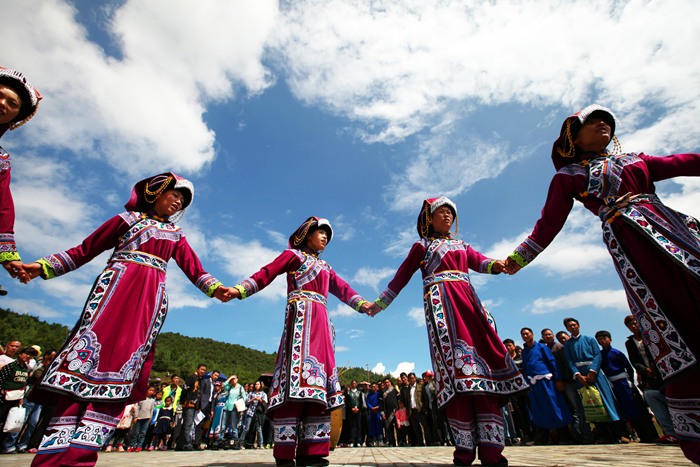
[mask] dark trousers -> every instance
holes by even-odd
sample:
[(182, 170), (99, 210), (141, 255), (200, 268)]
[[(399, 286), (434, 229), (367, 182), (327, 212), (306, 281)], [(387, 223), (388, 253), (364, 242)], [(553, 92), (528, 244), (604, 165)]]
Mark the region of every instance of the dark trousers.
[(2, 427), (4, 427), (7, 417), (11, 408), (19, 406), (19, 400), (13, 401), (5, 401), (0, 404), (0, 449), (4, 445), (5, 439), (9, 433), (2, 432)]
[(177, 449), (181, 449), (187, 446), (192, 446), (192, 440), (191, 433), (194, 423), (194, 418), (196, 410), (197, 409), (193, 408), (183, 408), (183, 421), (181, 430), (178, 438), (177, 445)]
[(38, 448), (43, 437), (45, 431), (54, 415), (56, 408), (48, 406), (43, 406), (39, 421), (30, 439), (27, 449), (36, 449)]
[(412, 409), (410, 417), (410, 430), (411, 442), (412, 446), (424, 446), (423, 435), (421, 430), (420, 415), (417, 409)]
[(427, 410), (419, 413), (419, 420), (423, 431), (423, 435), (425, 439), (425, 445), (429, 446), (433, 445), (433, 439), (434, 441), (433, 432), (433, 426), (432, 419), (430, 414)]
[(361, 444), (361, 413), (358, 412), (357, 414), (350, 412), (347, 416), (351, 428), (350, 433), (350, 444)]
[(389, 446), (396, 446), (396, 438), (395, 433), (396, 425), (396, 421), (395, 417), (392, 417), (390, 423), (387, 418), (385, 425), (387, 427), (385, 428), (386, 440)]

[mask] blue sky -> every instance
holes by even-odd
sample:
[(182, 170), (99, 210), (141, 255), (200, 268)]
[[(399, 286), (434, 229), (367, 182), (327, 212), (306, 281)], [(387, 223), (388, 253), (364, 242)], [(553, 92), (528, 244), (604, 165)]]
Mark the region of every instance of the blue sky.
[[(1, 144), (12, 156), (18, 244), (25, 261), (73, 247), (103, 222), (122, 211), (135, 181), (169, 169), (194, 181), (196, 195), (181, 224), (207, 270), (231, 286), (277, 257), (290, 234), (309, 215), (329, 218), (336, 233), (323, 258), (365, 298), (373, 300), (386, 286), (417, 238), (415, 220), (423, 198), (446, 195), (457, 203), (461, 238), (492, 258), (503, 258), (528, 235), (538, 218), (554, 170), (548, 155), (564, 118), (594, 101), (614, 109), (620, 122), (617, 131), (624, 151), (657, 155), (699, 151), (700, 62), (691, 59), (700, 47), (700, 37), (691, 19), (700, 16), (700, 3), (689, 0), (643, 1), (373, 1), (327, 0), (288, 2), (136, 0), (114, 2), (28, 0), (3, 4), (5, 36), (13, 39), (3, 50), (0, 65), (23, 71), (45, 97), (31, 123), (4, 136)], [(501, 337), (519, 338), (520, 327), (563, 329), (562, 318), (575, 315), (588, 335), (605, 328), (613, 334), (613, 345), (621, 348), (628, 333), (622, 321), (628, 312), (621, 285), (603, 244), (597, 218), (577, 206), (559, 237), (533, 264), (512, 277), (471, 275), (479, 295), (496, 319)], [(337, 334), (337, 362), (384, 371), (430, 368), (418, 274), (388, 309), (372, 319), (357, 314), (335, 299), (328, 302)], [(269, 352), (276, 351), (282, 331), (286, 282), (280, 278), (258, 296), (224, 305), (203, 296), (172, 264), (167, 280), (171, 306), (164, 330), (240, 344)], [(26, 286), (3, 279), (3, 306), (72, 326), (106, 254), (77, 271), (52, 281), (36, 280)], [(668, 205), (697, 217), (700, 213), (700, 182), (684, 177), (657, 186)]]

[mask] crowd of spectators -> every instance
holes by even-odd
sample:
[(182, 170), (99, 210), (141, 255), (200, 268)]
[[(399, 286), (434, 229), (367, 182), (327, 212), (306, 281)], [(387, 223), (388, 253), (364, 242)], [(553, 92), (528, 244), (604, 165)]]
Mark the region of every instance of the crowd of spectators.
[[(503, 407), (506, 446), (559, 444), (628, 443), (633, 441), (674, 445), (678, 442), (662, 389), (663, 384), (634, 316), (629, 315), (623, 321), (632, 333), (625, 342), (628, 358), (612, 346), (613, 336), (603, 329), (591, 337), (581, 334), (578, 321), (572, 317), (564, 320), (565, 331), (554, 332), (548, 328), (542, 329), (538, 343), (530, 327), (521, 329), (522, 348), (512, 339), (503, 340), (505, 347), (532, 389), (528, 394), (510, 399)], [(268, 400), (264, 381), (240, 384), (236, 375), (226, 376), (202, 364), (183, 380), (177, 375), (169, 375), (169, 383), (158, 378), (150, 383), (144, 400), (127, 406), (114, 434), (104, 444), (103, 450), (135, 452), (172, 449), (186, 451), (206, 449), (269, 449), (273, 443), (273, 426), (265, 416)], [(374, 382), (354, 381), (344, 388), (345, 405), (342, 409), (343, 427), (337, 447), (422, 446), (454, 445), (449, 425), (438, 410), (433, 371), (425, 371), (419, 379), (415, 373), (401, 373), (396, 384), (389, 378)], [(22, 348), (22, 342), (10, 341), (0, 356), (0, 426), (4, 425), (9, 412), (14, 407), (25, 407), (25, 424), (19, 432), (0, 434), (0, 447), (3, 453), (36, 452), (45, 429), (53, 415), (53, 409), (27, 400), (32, 386), (56, 355), (54, 350), (43, 351), (37, 346)], [(582, 388), (594, 388), (601, 394), (595, 414), (587, 409), (593, 406), (582, 394)], [(660, 434), (653, 422), (652, 415), (664, 432)]]

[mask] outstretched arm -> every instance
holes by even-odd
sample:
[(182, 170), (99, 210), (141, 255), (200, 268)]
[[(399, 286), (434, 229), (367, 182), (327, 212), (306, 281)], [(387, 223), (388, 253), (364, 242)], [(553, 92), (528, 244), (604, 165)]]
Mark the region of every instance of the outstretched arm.
[(418, 270), (426, 252), (425, 248), (420, 242), (416, 242), (413, 246), (407, 257), (399, 268), (396, 274), (385, 290), (379, 297), (374, 304), (370, 305), (370, 309), (367, 314), (372, 317), (388, 307), (401, 290), (407, 285), (414, 273)]

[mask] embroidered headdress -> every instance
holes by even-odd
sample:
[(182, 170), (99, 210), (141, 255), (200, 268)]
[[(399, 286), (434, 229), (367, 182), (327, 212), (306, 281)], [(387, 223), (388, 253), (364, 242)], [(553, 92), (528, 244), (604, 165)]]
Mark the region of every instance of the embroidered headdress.
[(0, 67), (0, 84), (13, 88), (18, 94), (22, 101), (22, 105), (18, 115), (14, 118), (12, 122), (0, 125), (0, 137), (8, 129), (13, 130), (29, 121), (33, 117), (37, 110), (39, 101), (42, 97), (21, 72), (16, 71), (2, 67)]
[[(457, 222), (457, 209), (455, 204), (445, 196), (437, 198), (432, 198), (424, 200), (417, 222), (417, 228), (420, 238), (427, 238), (431, 236), (433, 232), (432, 223), (432, 216), (436, 209), (442, 206), (448, 206), (452, 211), (456, 224)], [(454, 238), (456, 238), (458, 234), (458, 227), (454, 234)]]
[(616, 117), (610, 109), (596, 104), (592, 104), (568, 118), (563, 122), (560, 135), (554, 143), (552, 151), (552, 159), (556, 169), (558, 170), (565, 166), (578, 161), (574, 141), (580, 129), (589, 117), (594, 116), (602, 118), (611, 128), (611, 139), (615, 139), (617, 148), (617, 140), (614, 136), (616, 127)]
[(316, 228), (321, 228), (325, 230), (327, 234), (327, 241), (330, 242), (333, 235), (332, 227), (327, 219), (316, 217), (310, 217), (289, 237), (289, 247), (292, 249), (301, 249), (307, 236), (310, 231), (316, 230)]
[(183, 204), (181, 210), (182, 212), (192, 202), (194, 191), (193, 184), (189, 181), (170, 172), (161, 174), (151, 177), (138, 182), (133, 188), (130, 200), (126, 203), (125, 208), (129, 211), (146, 212), (152, 207), (159, 196), (166, 191), (170, 189), (175, 189), (180, 191), (184, 197)]

